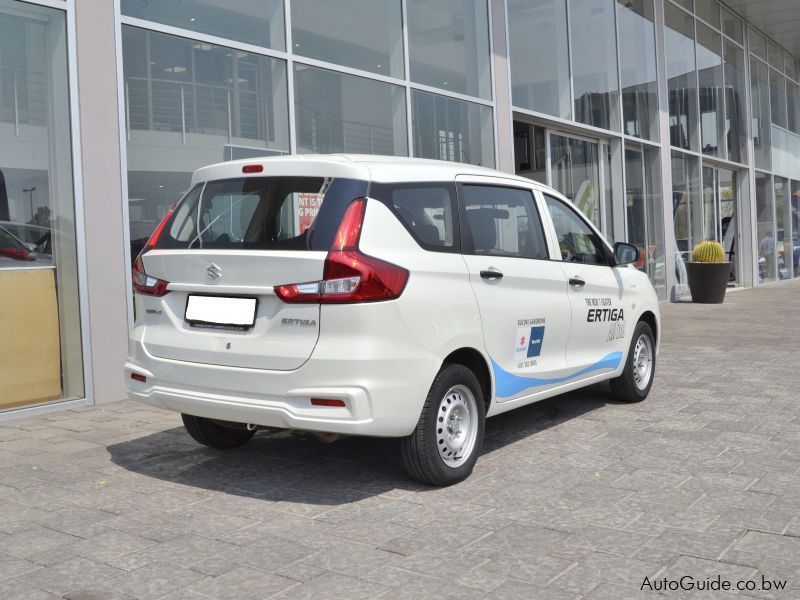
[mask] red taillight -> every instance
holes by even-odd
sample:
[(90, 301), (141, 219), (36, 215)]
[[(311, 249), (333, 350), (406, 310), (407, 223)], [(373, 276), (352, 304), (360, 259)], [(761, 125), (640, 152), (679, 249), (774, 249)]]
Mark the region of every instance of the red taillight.
[(242, 167), (242, 172), (246, 174), (257, 173), (263, 172), (263, 165), (257, 164), (253, 164), (251, 165), (246, 165)]
[(145, 271), (142, 258), (143, 252), (135, 260), (132, 272), (133, 286), (134, 292), (145, 295), (160, 297), (166, 295), (169, 291), (167, 288), (169, 282), (148, 275)]
[(368, 302), (394, 299), (400, 296), (406, 284), (409, 274), (407, 270), (382, 260), (361, 253), (358, 249), (358, 242), (360, 237), (367, 199), (361, 198), (351, 203), (343, 217), (325, 261), (322, 281), (299, 284), (289, 284), (275, 287), (275, 292), (286, 303), (320, 303), (324, 304)]
[(5, 248), (0, 248), (0, 256), (4, 256), (16, 260), (35, 260), (35, 255), (25, 248), (19, 247), (7, 247)]
[(132, 272), (133, 288), (134, 292), (145, 295), (160, 297), (166, 295), (169, 290), (167, 290), (168, 282), (164, 280), (147, 275), (142, 258), (145, 253), (154, 248), (155, 248), (162, 233), (174, 211), (175, 205), (168, 211), (151, 235), (144, 247), (134, 262)]
[(345, 401), (336, 399), (331, 399), (311, 398), (310, 401), (313, 406), (341, 407), (345, 407)]

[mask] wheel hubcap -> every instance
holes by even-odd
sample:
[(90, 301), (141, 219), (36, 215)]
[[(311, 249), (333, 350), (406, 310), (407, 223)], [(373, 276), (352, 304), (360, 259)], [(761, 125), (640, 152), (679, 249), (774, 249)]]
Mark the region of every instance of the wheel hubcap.
[(437, 420), (437, 445), (441, 457), (446, 466), (456, 468), (465, 462), (470, 456), (475, 446), (478, 426), (477, 407), (475, 397), (468, 387), (461, 385), (456, 385), (449, 389), (440, 402)]
[(646, 389), (650, 382), (653, 370), (653, 349), (651, 339), (643, 333), (638, 339), (634, 348), (633, 359), (633, 375), (636, 386), (640, 390)]

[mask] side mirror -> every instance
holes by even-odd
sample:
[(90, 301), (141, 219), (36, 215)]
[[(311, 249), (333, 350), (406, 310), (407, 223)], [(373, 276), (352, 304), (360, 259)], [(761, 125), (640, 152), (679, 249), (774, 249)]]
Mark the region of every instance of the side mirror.
[(639, 258), (639, 249), (634, 245), (622, 242), (618, 242), (614, 244), (614, 257), (616, 266), (621, 266), (636, 263)]

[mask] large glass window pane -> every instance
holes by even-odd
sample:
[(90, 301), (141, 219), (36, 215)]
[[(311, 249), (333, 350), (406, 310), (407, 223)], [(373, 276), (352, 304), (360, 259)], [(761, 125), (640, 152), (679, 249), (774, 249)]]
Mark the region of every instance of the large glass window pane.
[(152, 21), (237, 41), (280, 50), (285, 50), (285, 32), (283, 6), (283, 0), (227, 0), (223, 3), (213, 0), (121, 0), (121, 10), (123, 15)]
[(579, 210), (599, 228), (601, 224), (600, 208), (601, 204), (601, 190), (600, 186), (598, 144), (593, 142), (554, 134), (550, 136), (552, 186), (575, 203)]
[(790, 81), (787, 81), (787, 123), (789, 130), (795, 133), (800, 133), (800, 86)]
[(614, 9), (615, 3), (611, 0), (569, 0), (570, 28), (575, 106), (574, 116), (576, 121), (606, 129), (619, 130), (620, 123), (619, 106), (619, 84), (618, 80)]
[(411, 79), (418, 83), (487, 99), (491, 98), (491, 81), (488, 20), (488, 9), (486, 0), (408, 0), (407, 5), (409, 57)]
[(663, 217), (661, 191), (661, 178), (658, 151), (647, 147), (627, 146), (625, 150), (626, 204), (628, 242), (638, 246), (641, 256), (636, 266), (647, 273), (660, 299), (666, 298), (666, 267), (667, 263), (665, 254)]
[(774, 177), (775, 203), (776, 225), (775, 233), (776, 243), (777, 274), (779, 279), (786, 279), (791, 278), (791, 259), (792, 247), (789, 233), (788, 204), (788, 180), (778, 177)]
[(514, 121), (514, 138), (515, 174), (537, 181), (546, 185), (547, 181), (546, 130), (542, 127), (524, 122)]
[(786, 100), (785, 77), (773, 69), (770, 69), (769, 82), (770, 87), (771, 117), (773, 124), (783, 128), (787, 128)]
[(771, 169), (771, 126), (769, 88), (769, 67), (757, 59), (751, 59), (751, 85), (752, 119), (754, 150), (756, 167), (764, 169)]
[(745, 55), (744, 51), (728, 40), (724, 40), (724, 49), (725, 108), (726, 112), (725, 129), (725, 137), (729, 159), (738, 162), (746, 162), (747, 131), (746, 126), (746, 97), (747, 81), (745, 71)]
[(670, 139), (672, 146), (689, 150), (697, 150), (698, 144), (698, 119), (694, 29), (694, 20), (691, 16), (669, 3), (665, 3), (665, 41), (669, 98), (669, 111)]
[(132, 253), (135, 257), (164, 214), (181, 196), (188, 186), (192, 172), (199, 167), (229, 159), (258, 155), (288, 153), (289, 149), (286, 65), (283, 61), (224, 47), (125, 26), (123, 30), (124, 87), (128, 144), (127, 149), (129, 206)]
[(699, 185), (697, 158), (679, 153), (673, 152), (671, 162), (672, 169), (674, 230), (678, 252), (684, 260), (690, 260), (691, 251), (696, 243), (703, 239), (702, 222), (700, 218)]
[(404, 156), (408, 154), (407, 141), (405, 92), (402, 87), (369, 79), (295, 63), (294, 81), (295, 93), (295, 113), (297, 148), (298, 153), (326, 153), (345, 152)]
[(751, 53), (766, 61), (767, 60), (766, 39), (754, 29), (748, 29), (748, 36)]
[(791, 181), (791, 199), (790, 203), (791, 215), (791, 228), (792, 232), (791, 241), (792, 249), (793, 277), (800, 277), (800, 181)]
[(740, 44), (744, 44), (743, 31), (743, 27), (741, 19), (735, 15), (729, 10), (723, 6), (722, 9), (722, 29), (723, 33)]
[(716, 208), (716, 199), (718, 183), (716, 177), (716, 171), (713, 167), (703, 166), (703, 208), (702, 212), (703, 218), (703, 239), (718, 241), (718, 233)]
[(492, 111), (490, 107), (415, 90), (412, 92), (413, 120), (412, 124), (414, 156), (418, 157), (461, 162), (490, 167), (494, 167), (494, 138), (492, 118)]
[(566, 0), (531, 0), (526, 2), (512, 1), (508, 3), (508, 14), (512, 99), (514, 106), (569, 119), (571, 114), (568, 47), (567, 46)]
[(355, 68), (400, 78), (404, 77), (403, 56), (401, 3), (396, 0), (338, 0), (334, 2), (320, 2), (316, 0), (291, 0), (291, 14), (293, 51), (298, 54)]
[(725, 128), (724, 100), (721, 36), (708, 27), (698, 22), (697, 27), (697, 62), (699, 86), (702, 152), (709, 155), (724, 157), (723, 139)]
[(768, 281), (775, 280), (777, 267), (775, 252), (776, 245), (775, 238), (774, 207), (772, 176), (762, 173), (756, 173), (756, 201), (757, 223), (758, 253), (758, 265), (759, 281)]
[(77, 267), (75, 203), (73, 191), (70, 103), (67, 73), (67, 32), (65, 12), (26, 3), (0, 0), (0, 410), (84, 396), (84, 389)]
[(653, 0), (617, 0), (620, 55), (620, 68), (623, 108), (623, 129), (626, 134), (652, 140), (658, 140), (658, 103), (653, 4)]
[(782, 73), (784, 68), (783, 53), (782, 49), (778, 45), (768, 40), (767, 45), (768, 63), (769, 61), (770, 66)]
[(695, 0), (695, 14), (709, 24), (716, 28), (720, 29), (720, 4), (715, 0)]

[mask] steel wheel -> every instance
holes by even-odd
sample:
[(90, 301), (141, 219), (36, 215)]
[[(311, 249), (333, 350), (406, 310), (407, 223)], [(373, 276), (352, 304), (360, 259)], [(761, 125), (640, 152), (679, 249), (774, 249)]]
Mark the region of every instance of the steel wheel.
[(640, 390), (646, 389), (650, 383), (653, 371), (653, 358), (654, 354), (651, 338), (647, 335), (641, 334), (636, 342), (634, 349), (632, 368), (633, 376), (636, 387)]
[(478, 432), (477, 403), (474, 395), (468, 387), (459, 384), (450, 388), (440, 402), (437, 421), (437, 443), (440, 456), (445, 465), (451, 468), (457, 468), (468, 460), (475, 446)]

